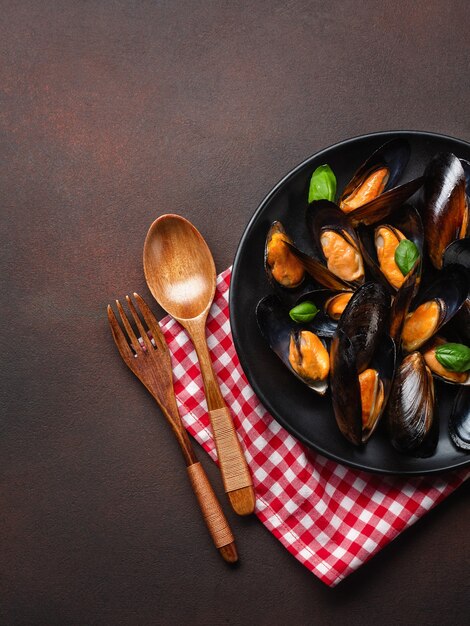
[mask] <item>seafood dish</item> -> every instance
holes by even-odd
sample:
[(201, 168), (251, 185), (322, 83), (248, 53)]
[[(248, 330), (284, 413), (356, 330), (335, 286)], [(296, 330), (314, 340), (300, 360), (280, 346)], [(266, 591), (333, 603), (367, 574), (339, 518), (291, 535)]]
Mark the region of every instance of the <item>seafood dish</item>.
[[(401, 182), (412, 153), (405, 137), (386, 142), (359, 166), (342, 190), (337, 191), (336, 175), (327, 163), (312, 172), (305, 215), (299, 215), (304, 241), (297, 241), (278, 219), (267, 228), (264, 250), (264, 266), (270, 290), (261, 297), (254, 312), (261, 335), (286, 368), (286, 372), (311, 389), (313, 406), (315, 393), (330, 399), (339, 434), (355, 446), (365, 446), (378, 427), (398, 453), (424, 458), (435, 454), (441, 428), (447, 428), (453, 445), (459, 450), (470, 452), (470, 163), (449, 152), (435, 154), (419, 177)], [(453, 385), (457, 392), (448, 424), (439, 423), (439, 396), (442, 385)]]

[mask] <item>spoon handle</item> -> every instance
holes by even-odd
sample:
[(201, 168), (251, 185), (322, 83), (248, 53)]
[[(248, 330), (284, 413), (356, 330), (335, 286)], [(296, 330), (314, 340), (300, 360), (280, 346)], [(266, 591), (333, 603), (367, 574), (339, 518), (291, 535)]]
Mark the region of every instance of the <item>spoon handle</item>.
[(242, 449), (235, 430), (230, 411), (226, 405), (214, 372), (206, 340), (205, 325), (190, 325), (187, 329), (192, 338), (197, 354), (201, 370), (212, 429), (220, 466), (224, 487), (233, 508), (239, 515), (248, 515), (254, 511), (255, 503), (255, 495), (249, 469)]

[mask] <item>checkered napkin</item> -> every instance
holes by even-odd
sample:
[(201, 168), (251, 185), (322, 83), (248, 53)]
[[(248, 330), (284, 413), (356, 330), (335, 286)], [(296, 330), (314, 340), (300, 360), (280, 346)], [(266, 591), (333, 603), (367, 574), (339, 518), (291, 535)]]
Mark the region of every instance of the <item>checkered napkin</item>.
[[(408, 478), (375, 475), (351, 469), (327, 459), (304, 446), (279, 425), (258, 400), (248, 383), (240, 366), (230, 332), (228, 297), (231, 273), (230, 267), (218, 277), (216, 296), (208, 319), (208, 342), (214, 367), (225, 399), (232, 412), (235, 425), (251, 470), (257, 497), (256, 514), (262, 522), (293, 555), (327, 585), (334, 586), (364, 563), (399, 534), (452, 492), (470, 475), (470, 471), (464, 470), (439, 476)], [(201, 375), (193, 346), (181, 326), (168, 316), (161, 324), (171, 352), (177, 398), (184, 425), (215, 461), (217, 456), (208, 417)]]

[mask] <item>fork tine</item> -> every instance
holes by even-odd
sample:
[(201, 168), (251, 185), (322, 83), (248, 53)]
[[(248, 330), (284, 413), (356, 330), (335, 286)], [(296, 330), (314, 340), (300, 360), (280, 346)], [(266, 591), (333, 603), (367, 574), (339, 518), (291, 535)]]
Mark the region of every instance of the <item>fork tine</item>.
[(161, 349), (166, 349), (166, 342), (158, 322), (154, 315), (142, 297), (138, 294), (134, 292), (133, 294), (137, 304), (137, 306), (141, 312), (148, 326), (157, 345)]
[(133, 303), (129, 296), (126, 296), (126, 300), (128, 304), (130, 310), (138, 329), (141, 334), (142, 339), (148, 351), (149, 350), (154, 350), (154, 347), (149, 338), (147, 332), (144, 327), (140, 319)]
[(141, 345), (140, 345), (133, 329), (123, 308), (119, 300), (116, 300), (116, 303), (120, 317), (127, 333), (130, 341), (136, 353), (139, 354), (141, 351)]
[(112, 308), (109, 304), (107, 308), (108, 319), (113, 337), (114, 340), (122, 357), (126, 362), (133, 358), (133, 354), (128, 342), (119, 324)]

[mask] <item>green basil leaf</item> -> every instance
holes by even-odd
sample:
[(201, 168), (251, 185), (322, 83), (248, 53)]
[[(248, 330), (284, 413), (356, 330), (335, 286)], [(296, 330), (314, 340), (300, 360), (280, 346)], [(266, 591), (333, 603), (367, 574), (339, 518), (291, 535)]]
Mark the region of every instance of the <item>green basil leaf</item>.
[(395, 261), (401, 272), (405, 276), (410, 272), (419, 257), (419, 251), (416, 245), (410, 240), (405, 239), (401, 240), (395, 251)]
[(462, 344), (456, 343), (446, 343), (436, 348), (435, 353), (436, 358), (441, 365), (450, 371), (459, 372), (465, 372), (470, 369), (470, 348)]
[(302, 323), (309, 322), (316, 316), (319, 310), (314, 303), (309, 301), (305, 301), (296, 306), (289, 311), (289, 314), (292, 320), (298, 323)]
[(336, 193), (336, 186), (337, 184), (335, 175), (329, 165), (325, 164), (318, 167), (313, 173), (310, 182), (308, 197), (308, 202), (325, 199), (330, 201), (334, 201)]

